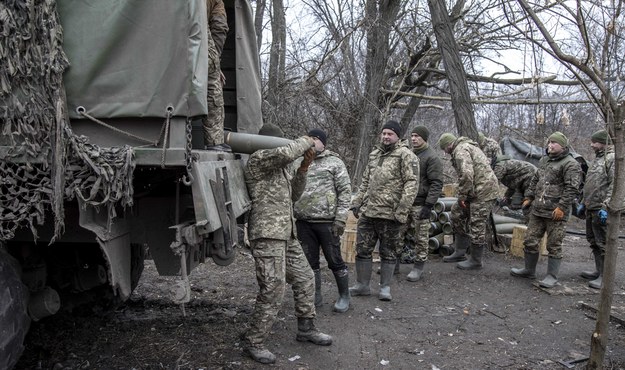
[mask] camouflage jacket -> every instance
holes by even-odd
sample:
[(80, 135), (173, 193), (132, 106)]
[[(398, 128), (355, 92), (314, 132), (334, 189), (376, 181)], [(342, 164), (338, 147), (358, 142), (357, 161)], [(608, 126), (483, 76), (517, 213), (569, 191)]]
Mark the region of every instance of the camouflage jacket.
[(421, 206), (425, 204), (434, 205), (437, 201), (441, 194), (443, 185), (443, 164), (441, 160), (434, 150), (426, 143), (423, 148), (414, 148), (413, 151), (419, 159), (420, 173), (419, 188), (414, 204)]
[(306, 185), (306, 174), (297, 172), (292, 162), (313, 146), (313, 140), (307, 137), (302, 137), (287, 145), (273, 149), (265, 149), (254, 152), (249, 158), (244, 172), (246, 184), (252, 204), (248, 222), (248, 236), (250, 240), (262, 238), (285, 240), (296, 237), (295, 228), (295, 219), (293, 215), (293, 204), (302, 194)]
[(528, 193), (528, 198), (533, 200), (531, 212), (536, 216), (546, 218), (552, 218), (552, 212), (557, 207), (564, 211), (565, 215), (563, 221), (568, 220), (570, 207), (577, 196), (581, 178), (581, 168), (579, 163), (573, 157), (567, 148), (565, 151), (555, 157), (545, 156), (540, 159), (537, 172), (532, 179)]
[(223, 49), (229, 28), (227, 22), (227, 16), (223, 0), (206, 0), (207, 12), (208, 28), (219, 56), (222, 54)]
[(458, 199), (470, 202), (475, 201), (483, 202), (498, 198), (498, 181), (493, 171), (490, 166), (490, 162), (474, 141), (466, 137), (461, 136), (453, 143), (452, 160), (452, 164), (458, 176)]
[(346, 221), (351, 199), (351, 185), (349, 176), (344, 162), (339, 158), (338, 154), (325, 149), (320, 155), (319, 153), (309, 168), (306, 182), (306, 187), (301, 197), (294, 205), (294, 214), (297, 220), (301, 220), (315, 222), (330, 222), (335, 220)]
[(352, 202), (352, 207), (360, 207), (360, 213), (368, 217), (396, 220), (402, 223), (406, 223), (419, 187), (419, 159), (408, 147), (407, 143), (403, 139), (386, 150), (383, 145), (378, 144), (374, 150), (369, 154), (369, 161), (364, 171), (361, 185)]
[(493, 159), (502, 154), (500, 146), (498, 142), (491, 138), (486, 137), (479, 143), (479, 147), (483, 152), (489, 161), (493, 160)]
[(610, 200), (614, 184), (614, 175), (615, 171), (614, 160), (615, 156), (613, 147), (609, 145), (606, 149), (597, 153), (595, 158), (590, 165), (587, 173), (583, 191), (584, 197), (582, 201), (587, 210), (598, 210), (602, 208), (607, 209), (606, 207)]
[(537, 170), (537, 169), (533, 164), (521, 160), (511, 159), (507, 156), (498, 156), (493, 170), (497, 178), (507, 189), (504, 196), (508, 198), (512, 197), (517, 190), (525, 197), (527, 197), (527, 192), (529, 188), (531, 181)]

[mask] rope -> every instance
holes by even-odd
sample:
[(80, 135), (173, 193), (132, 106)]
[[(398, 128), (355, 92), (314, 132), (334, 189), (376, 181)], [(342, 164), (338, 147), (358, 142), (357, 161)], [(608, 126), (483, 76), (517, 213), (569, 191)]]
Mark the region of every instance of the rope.
[(76, 112), (82, 116), (87, 118), (94, 122), (99, 124), (113, 131), (126, 136), (136, 139), (145, 143), (150, 144), (156, 147), (158, 146), (158, 142), (153, 141), (116, 128), (92, 116), (87, 113), (84, 107), (80, 106), (76, 108)]

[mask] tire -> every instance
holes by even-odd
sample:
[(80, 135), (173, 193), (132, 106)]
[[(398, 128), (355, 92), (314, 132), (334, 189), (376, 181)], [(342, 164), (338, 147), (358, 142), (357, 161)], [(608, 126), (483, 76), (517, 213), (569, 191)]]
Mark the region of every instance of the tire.
[(12, 369), (16, 364), (24, 349), (24, 339), (30, 326), (30, 319), (27, 312), (28, 298), (28, 290), (21, 280), (21, 270), (18, 262), (0, 245), (0, 369)]

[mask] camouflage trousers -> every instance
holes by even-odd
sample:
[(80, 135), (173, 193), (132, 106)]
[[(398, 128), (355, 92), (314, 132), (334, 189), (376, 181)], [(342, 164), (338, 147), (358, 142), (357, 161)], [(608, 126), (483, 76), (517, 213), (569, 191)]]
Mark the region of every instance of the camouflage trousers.
[(401, 251), (405, 229), (404, 225), (395, 220), (391, 220), (378, 218), (372, 218), (364, 216), (360, 216), (358, 220), (357, 227), (356, 250), (358, 259), (371, 259), (376, 245), (379, 240), (379, 251), (381, 260), (396, 262), (396, 252)]
[(478, 202), (471, 202), (468, 209), (463, 209), (456, 202), (452, 207), (450, 216), (453, 230), (455, 233), (460, 234), (469, 235), (472, 244), (481, 245), (486, 244), (485, 232), (486, 234), (486, 225), (489, 218), (489, 215), (495, 203), (495, 200), (488, 200), (490, 201)]
[(607, 230), (607, 225), (602, 225), (599, 219), (598, 212), (600, 210), (586, 210), (586, 237), (592, 249), (597, 249), (601, 251), (601, 255), (605, 255)]
[(299, 318), (314, 318), (316, 314), (314, 303), (314, 274), (298, 241), (294, 238), (288, 241), (271, 239), (257, 239), (251, 241), (252, 253), (255, 262), (256, 276), (259, 287), (259, 292), (257, 296), (250, 326), (244, 337), (250, 345), (257, 346), (262, 345), (275, 322), (284, 297), (286, 282), (292, 286), (295, 305), (295, 316)]
[[(400, 249), (397, 255), (401, 257), (401, 262), (413, 263), (416, 262), (423, 262), (427, 261), (429, 250), (428, 242), (429, 240), (430, 219), (418, 219), (418, 216), (421, 210), (422, 206), (414, 206), (409, 217), (405, 240), (406, 242), (406, 246), (410, 246), (411, 251), (407, 251), (406, 252), (406, 247)], [(407, 252), (410, 256), (406, 256)]]
[(224, 133), (223, 135), (225, 113), (224, 109), (223, 88), (221, 78), (220, 58), (212, 39), (209, 34), (208, 41), (208, 68), (207, 103), (208, 113), (204, 123), (204, 142), (206, 146), (218, 145), (224, 143)]
[(546, 244), (549, 257), (559, 259), (563, 257), (562, 248), (562, 244), (565, 234), (566, 221), (555, 221), (551, 219), (537, 216), (533, 214), (530, 214), (527, 229), (527, 233), (524, 242), (524, 251), (527, 253), (534, 254), (539, 253), (539, 244), (546, 232), (547, 234), (547, 240)]

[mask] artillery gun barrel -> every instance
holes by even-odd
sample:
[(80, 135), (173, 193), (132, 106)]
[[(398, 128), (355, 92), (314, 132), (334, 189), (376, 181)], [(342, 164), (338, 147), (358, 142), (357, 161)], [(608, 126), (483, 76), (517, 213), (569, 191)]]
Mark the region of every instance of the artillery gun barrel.
[(225, 131), (224, 133), (225, 143), (230, 146), (233, 152), (238, 153), (251, 154), (258, 150), (265, 149), (270, 149), (287, 145), (293, 142), (292, 140), (278, 137), (241, 133)]

